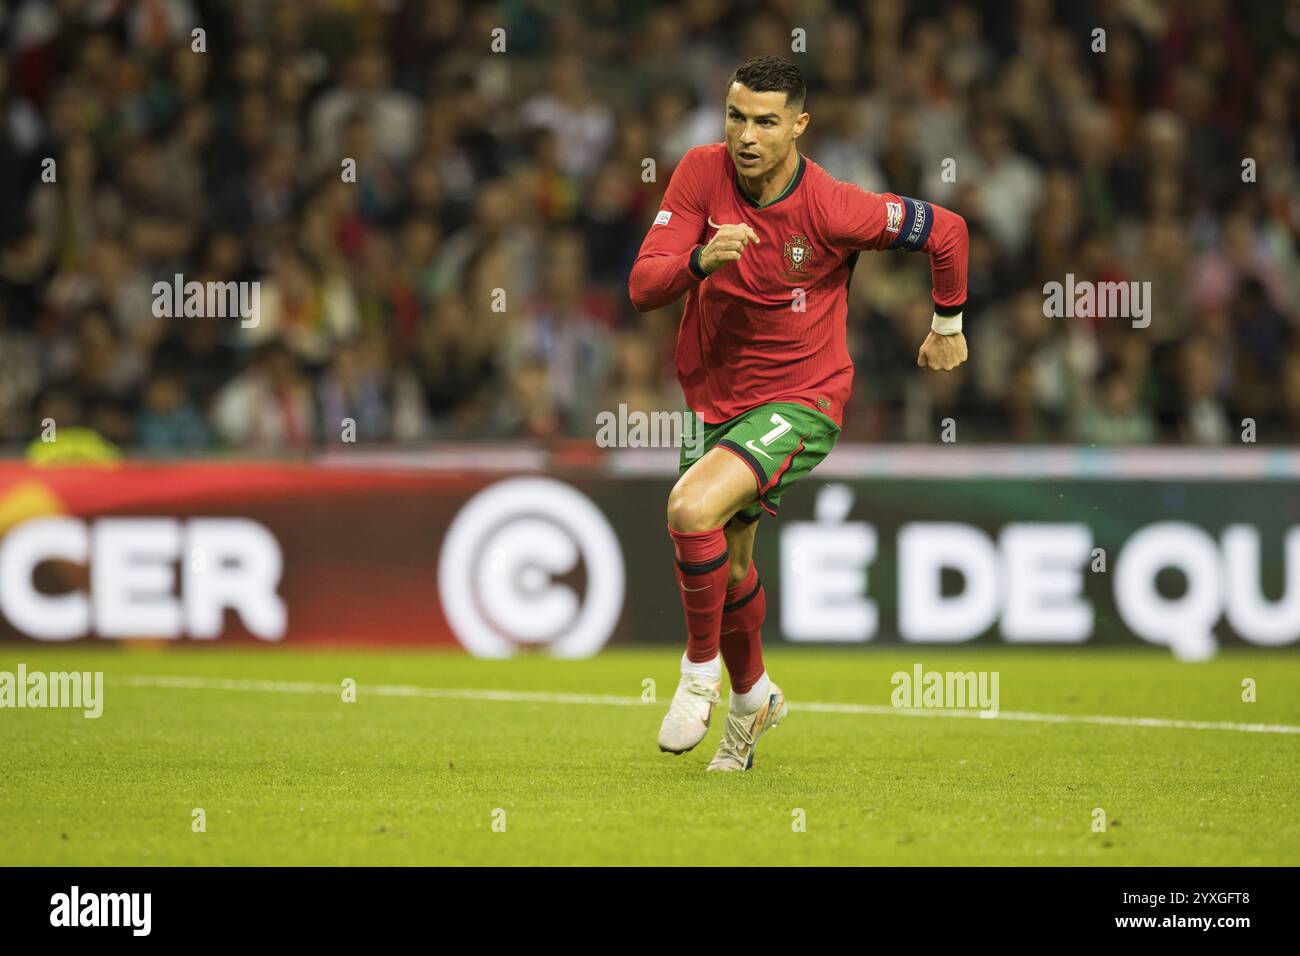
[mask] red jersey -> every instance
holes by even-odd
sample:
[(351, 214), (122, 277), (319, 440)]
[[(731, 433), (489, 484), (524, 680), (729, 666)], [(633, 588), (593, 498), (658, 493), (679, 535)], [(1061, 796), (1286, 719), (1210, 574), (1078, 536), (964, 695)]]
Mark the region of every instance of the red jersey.
[[(768, 402), (795, 401), (823, 412), (841, 425), (854, 374), (846, 342), (847, 288), (858, 251), (895, 249), (930, 253), (935, 311), (942, 315), (956, 315), (965, 304), (968, 240), (964, 218), (939, 206), (890, 193), (875, 194), (837, 180), (801, 154), (791, 183), (779, 197), (761, 206), (744, 191), (724, 142), (690, 149), (672, 174), (661, 208), (642, 245), (629, 279), (630, 298), (639, 312), (663, 307), (687, 293), (676, 349), (677, 373), (689, 407), (715, 425)], [(761, 241), (746, 248), (741, 258), (707, 275), (699, 267), (699, 253), (715, 232), (714, 224), (748, 223)]]

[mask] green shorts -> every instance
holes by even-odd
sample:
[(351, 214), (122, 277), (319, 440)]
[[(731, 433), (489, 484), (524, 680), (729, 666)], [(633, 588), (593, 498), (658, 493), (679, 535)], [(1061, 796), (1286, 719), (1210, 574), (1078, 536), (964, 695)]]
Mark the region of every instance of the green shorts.
[(776, 516), (784, 490), (819, 464), (832, 449), (841, 430), (829, 416), (802, 404), (789, 402), (764, 404), (721, 424), (703, 423), (704, 439), (701, 447), (694, 433), (697, 421), (695, 416), (687, 416), (686, 434), (681, 447), (679, 475), (683, 474), (712, 448), (721, 447), (738, 457), (753, 473), (757, 486), (754, 500), (734, 516), (747, 524), (758, 520), (764, 510)]

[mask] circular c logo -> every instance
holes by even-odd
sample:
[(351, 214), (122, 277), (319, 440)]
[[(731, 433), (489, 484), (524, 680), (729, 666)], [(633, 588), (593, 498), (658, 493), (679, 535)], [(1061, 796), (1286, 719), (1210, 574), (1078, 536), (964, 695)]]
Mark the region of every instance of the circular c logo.
[[(606, 643), (621, 612), (625, 584), (623, 559), (617, 538), (602, 512), (586, 497), (570, 486), (549, 478), (526, 477), (503, 480), (478, 493), (461, 508), (448, 529), (439, 557), (438, 586), (444, 614), (463, 646), (478, 657), (508, 657), (521, 645), (544, 646), (557, 657), (584, 657), (593, 655)], [(577, 571), (580, 561), (586, 572), (585, 595), (561, 578)]]

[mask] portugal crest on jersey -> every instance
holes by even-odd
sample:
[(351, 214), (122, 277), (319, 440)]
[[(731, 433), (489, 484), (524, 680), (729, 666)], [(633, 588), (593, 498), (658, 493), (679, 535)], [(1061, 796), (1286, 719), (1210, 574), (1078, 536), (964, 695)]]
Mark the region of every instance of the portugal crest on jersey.
[(787, 271), (796, 272), (803, 272), (805, 264), (812, 259), (812, 248), (806, 236), (793, 236), (784, 245), (784, 257), (787, 263)]

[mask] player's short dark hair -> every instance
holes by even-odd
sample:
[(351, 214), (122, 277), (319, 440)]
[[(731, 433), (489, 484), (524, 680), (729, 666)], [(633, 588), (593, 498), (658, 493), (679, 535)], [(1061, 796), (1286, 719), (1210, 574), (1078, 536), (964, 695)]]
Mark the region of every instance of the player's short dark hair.
[(732, 83), (739, 83), (755, 92), (782, 92), (786, 94), (786, 106), (801, 112), (806, 96), (806, 86), (801, 71), (793, 62), (783, 56), (763, 55), (750, 58), (733, 73), (727, 84), (728, 91)]

